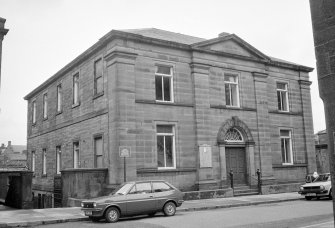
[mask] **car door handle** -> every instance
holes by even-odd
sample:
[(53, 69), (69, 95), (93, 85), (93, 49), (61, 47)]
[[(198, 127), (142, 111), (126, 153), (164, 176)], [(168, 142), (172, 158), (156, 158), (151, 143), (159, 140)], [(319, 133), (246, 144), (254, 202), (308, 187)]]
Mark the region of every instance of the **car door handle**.
[(153, 198), (153, 196), (151, 195), (148, 197)]

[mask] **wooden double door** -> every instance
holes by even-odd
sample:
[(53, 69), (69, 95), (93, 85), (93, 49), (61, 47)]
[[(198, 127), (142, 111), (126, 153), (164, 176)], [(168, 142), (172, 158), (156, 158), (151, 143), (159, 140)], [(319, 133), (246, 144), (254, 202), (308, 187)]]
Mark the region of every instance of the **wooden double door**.
[(246, 160), (245, 148), (243, 147), (226, 147), (225, 152), (226, 160), (227, 180), (230, 180), (230, 170), (232, 170), (233, 171), (234, 185), (243, 185), (247, 184)]

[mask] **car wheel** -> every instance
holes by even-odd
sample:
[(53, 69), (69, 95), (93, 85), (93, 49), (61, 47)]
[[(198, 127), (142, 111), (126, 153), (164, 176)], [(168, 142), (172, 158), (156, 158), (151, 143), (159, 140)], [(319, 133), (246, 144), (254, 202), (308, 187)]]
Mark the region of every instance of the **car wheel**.
[(118, 221), (120, 216), (120, 213), (118, 209), (114, 207), (109, 207), (111, 208), (108, 208), (105, 214), (105, 219), (106, 217), (107, 222), (112, 223), (114, 223)]
[(329, 199), (332, 200), (333, 199), (332, 190), (331, 188), (329, 194)]
[(174, 203), (172, 202), (168, 202), (164, 205), (163, 210), (163, 212), (165, 216), (173, 216), (176, 212), (176, 207)]
[(94, 222), (98, 222), (101, 218), (99, 217), (95, 217), (89, 216), (89, 219)]
[(309, 196), (305, 196), (306, 201), (307, 200), (311, 200), (313, 198)]
[(156, 212), (152, 212), (154, 213), (149, 213), (148, 216), (151, 217), (155, 216)]

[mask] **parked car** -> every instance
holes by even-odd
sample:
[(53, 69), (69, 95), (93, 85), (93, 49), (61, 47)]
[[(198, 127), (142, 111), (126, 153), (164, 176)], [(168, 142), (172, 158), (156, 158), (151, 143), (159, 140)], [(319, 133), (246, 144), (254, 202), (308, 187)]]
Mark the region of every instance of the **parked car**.
[(324, 174), (319, 174), (319, 176), (313, 181), (309, 183), (303, 184), (305, 185), (300, 186), (300, 190), (298, 193), (304, 196), (306, 200), (310, 200), (313, 198), (328, 197), (332, 200), (332, 194), (331, 177), (330, 173), (326, 173)]
[(134, 215), (147, 214), (150, 216), (154, 216), (156, 212), (162, 211), (166, 216), (173, 216), (176, 212), (176, 208), (182, 205), (184, 192), (183, 193), (166, 181), (150, 180), (152, 181), (142, 181), (126, 182), (108, 196), (101, 197), (81, 202), (81, 210), (83, 210), (85, 215), (89, 217), (93, 221), (97, 221), (103, 218), (105, 218), (107, 222), (113, 223), (118, 221), (120, 217), (132, 216)]

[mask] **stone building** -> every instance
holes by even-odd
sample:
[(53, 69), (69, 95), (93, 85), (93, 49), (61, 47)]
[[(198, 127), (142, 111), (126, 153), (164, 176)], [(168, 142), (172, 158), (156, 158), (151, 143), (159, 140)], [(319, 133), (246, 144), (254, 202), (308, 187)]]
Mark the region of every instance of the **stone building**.
[(28, 168), (27, 165), (27, 146), (25, 145), (12, 145), (11, 141), (8, 141), (8, 143), (6, 147), (5, 144), (1, 144), (0, 149), (0, 169), (21, 169), (25, 170)]
[(329, 160), (328, 141), (328, 135), (326, 130), (324, 130), (317, 132), (315, 135), (315, 150), (316, 156), (317, 172), (319, 173), (323, 173), (330, 172)]
[(316, 169), (309, 75), (311, 68), (268, 56), (234, 34), (222, 33), (217, 37), (209, 40), (157, 29), (113, 30), (25, 97), (28, 102), (28, 158), (30, 169), (34, 171), (33, 191), (53, 197), (61, 177), (63, 199), (92, 197), (103, 193), (104, 189), (113, 188), (125, 180), (146, 179), (165, 179), (184, 191), (224, 188), (229, 189), (229, 171), (233, 170), (235, 184), (251, 186), (256, 184), (256, 170), (260, 169), (262, 176), (262, 190), (264, 194), (282, 191), (296, 191), (298, 183), (302, 182), (306, 174)]
[(0, 89), (1, 87), (1, 64), (2, 60), (1, 62), (2, 56), (2, 42), (4, 37), (8, 32), (9, 30), (5, 28), (5, 25), (6, 19), (0, 17)]

